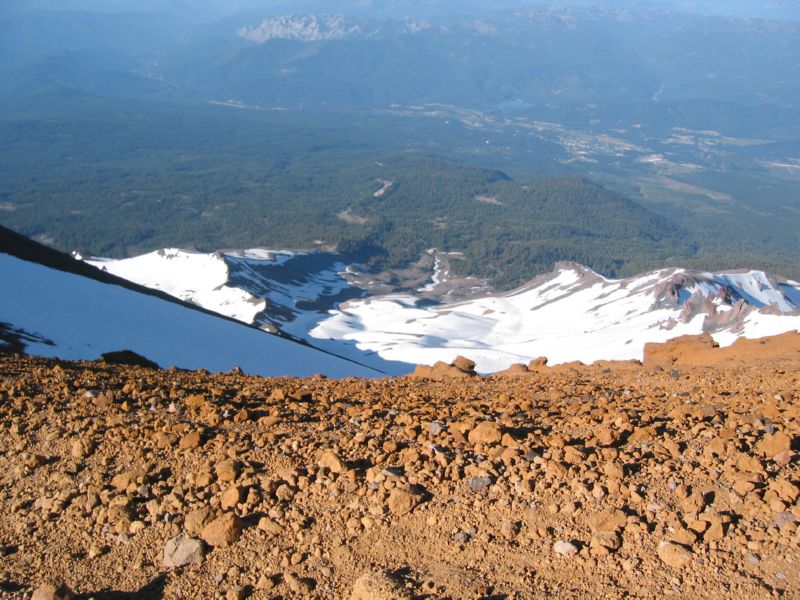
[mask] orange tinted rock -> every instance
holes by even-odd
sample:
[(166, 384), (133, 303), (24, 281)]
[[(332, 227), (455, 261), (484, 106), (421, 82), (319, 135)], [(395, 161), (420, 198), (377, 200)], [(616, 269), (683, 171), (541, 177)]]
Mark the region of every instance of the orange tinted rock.
[(241, 486), (233, 485), (228, 488), (223, 494), (220, 500), (220, 505), (224, 510), (235, 509), (237, 505), (243, 501), (244, 497), (244, 490)]
[(412, 488), (405, 489), (401, 488), (394, 488), (388, 499), (387, 504), (390, 512), (396, 516), (402, 516), (409, 513), (420, 504), (424, 501), (424, 495)]
[(502, 432), (500, 427), (497, 423), (489, 421), (483, 421), (470, 431), (468, 438), (469, 442), (473, 444), (492, 444), (500, 442), (502, 438)]
[(784, 452), (787, 452), (791, 450), (792, 439), (786, 434), (782, 432), (778, 432), (771, 435), (765, 436), (757, 448), (764, 457), (771, 458)]
[(201, 433), (198, 431), (193, 431), (188, 433), (181, 438), (179, 444), (179, 449), (184, 450), (195, 449), (199, 447), (201, 442)]
[(338, 474), (344, 473), (347, 469), (345, 462), (336, 453), (331, 450), (326, 450), (321, 455), (318, 461), (318, 467), (327, 468), (330, 472)]
[(682, 545), (671, 542), (663, 541), (658, 544), (657, 553), (662, 562), (668, 566), (675, 569), (680, 569), (689, 564), (692, 560), (692, 553)]
[(220, 546), (225, 547), (239, 540), (243, 529), (243, 524), (240, 518), (233, 513), (228, 513), (224, 514), (206, 525), (202, 531), (201, 536), (204, 541), (211, 546), (215, 547)]

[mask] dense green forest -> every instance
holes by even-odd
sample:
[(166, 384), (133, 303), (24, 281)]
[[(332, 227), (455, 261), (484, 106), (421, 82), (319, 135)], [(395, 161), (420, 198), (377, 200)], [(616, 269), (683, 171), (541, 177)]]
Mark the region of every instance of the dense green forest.
[(464, 254), (452, 266), (463, 273), (491, 278), (501, 288), (513, 286), (563, 260), (577, 260), (609, 276), (675, 264), (702, 269), (759, 268), (800, 280), (800, 78), (795, 77), (800, 29), (796, 22), (708, 16), (669, 3), (536, 6), (522, 0), (439, 2), (339, 2), (340, 15), (327, 14), (325, 1), (271, 2), (186, 3), (82, 0), (5, 3), (0, 22), (0, 222), (62, 249), (120, 257), (171, 245), (206, 250), (252, 246), (342, 250), (376, 270), (404, 267), (432, 247)]
[(79, 249), (96, 255), (125, 256), (170, 246), (210, 250), (259, 246), (296, 249), (337, 248), (376, 270), (406, 266), (430, 248), (464, 253), (453, 266), (464, 274), (491, 278), (499, 288), (510, 288), (551, 267), (556, 260), (577, 260), (606, 275), (625, 275), (671, 263), (709, 268), (766, 267), (796, 277), (797, 248), (772, 252), (746, 226), (721, 228), (713, 237), (654, 211), (581, 177), (512, 179), (502, 171), (461, 164), (442, 158), (444, 145), (451, 141), (443, 131), (436, 153), (409, 142), (414, 134), (387, 119), (376, 124), (356, 114), (334, 118), (323, 113), (248, 111), (219, 107), (161, 105), (157, 103), (96, 101), (86, 110), (87, 99), (59, 95), (58, 110), (51, 99), (39, 99), (43, 106), (3, 112), (0, 118), (0, 223), (66, 250)]

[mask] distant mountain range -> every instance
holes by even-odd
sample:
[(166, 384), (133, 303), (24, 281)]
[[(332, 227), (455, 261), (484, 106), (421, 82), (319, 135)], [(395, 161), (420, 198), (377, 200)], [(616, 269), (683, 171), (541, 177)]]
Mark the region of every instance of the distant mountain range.
[(377, 17), (401, 17), (428, 18), (450, 14), (472, 14), (493, 10), (526, 7), (545, 4), (556, 7), (583, 6), (603, 6), (617, 8), (634, 8), (659, 7), (699, 14), (727, 15), (776, 19), (800, 20), (800, 9), (793, 0), (602, 0), (551, 0), (547, 2), (532, 0), (339, 0), (334, 4), (329, 0), (229, 0), (223, 3), (218, 0), (84, 0), (7, 0), (8, 8), (19, 10), (95, 10), (107, 12), (162, 11), (194, 18), (200, 21), (246, 11), (265, 11), (276, 14), (292, 10), (317, 11), (337, 11), (350, 15)]
[[(192, 61), (178, 61), (168, 56), (153, 73), (176, 86), (173, 93), (202, 95), (210, 99), (236, 99), (247, 104), (269, 107), (316, 106), (347, 108), (385, 106), (392, 103), (438, 102), (478, 107), (492, 106), (517, 98), (534, 105), (553, 103), (561, 106), (589, 102), (666, 102), (700, 98), (749, 104), (772, 104), (797, 107), (798, 84), (781, 75), (795, 69), (786, 44), (797, 43), (799, 24), (697, 16), (663, 9), (620, 7), (535, 7), (473, 15), (455, 15), (431, 19), (397, 18), (379, 19), (319, 13), (298, 13), (262, 18), (247, 16), (247, 22), (220, 33), (219, 44), (194, 46)], [(229, 38), (235, 31), (239, 44)]]
[[(159, 18), (149, 12), (11, 11), (0, 17), (4, 35), (0, 42), (0, 72), (15, 79), (0, 86), (0, 97), (25, 95), (55, 85), (88, 90), (97, 94), (193, 100), (235, 100), (263, 106), (318, 106), (360, 108), (410, 102), (444, 102), (480, 108), (519, 98), (528, 103), (568, 105), (590, 102), (706, 99), (748, 104), (771, 104), (797, 107), (798, 85), (796, 78), (782, 76), (795, 68), (790, 48), (797, 45), (799, 22), (700, 16), (684, 13), (669, 5), (622, 3), (586, 6), (552, 6), (521, 3), (437, 12), (431, 15), (401, 3), (393, 10), (338, 11), (329, 5), (273, 6), (239, 13), (200, 26), (170, 11)], [(105, 89), (91, 82), (99, 77), (106, 81)], [(405, 38), (414, 33), (412, 45)]]
[(559, 263), (553, 272), (536, 277), (528, 284), (509, 293), (491, 294), (479, 289), (471, 299), (455, 302), (447, 300), (454, 288), (443, 262), (438, 260), (429, 284), (414, 293), (372, 294), (368, 279), (342, 263), (340, 257), (318, 253), (309, 255), (258, 250), (206, 254), (169, 249), (125, 260), (91, 260), (102, 269), (247, 322), (271, 329), (277, 328), (306, 339), (326, 349), (395, 373), (419, 363), (449, 362), (461, 354), (477, 362), (479, 371), (493, 372), (546, 355), (552, 364), (576, 361), (641, 359), (645, 344), (689, 334), (709, 333), (722, 345), (730, 345), (739, 337), (757, 338), (800, 329), (800, 283), (770, 276), (760, 271), (712, 273), (673, 268), (659, 270), (620, 280), (607, 279), (576, 263)]
[(430, 29), (432, 24), (425, 20), (405, 19), (401, 21), (385, 21), (381, 23), (368, 22), (348, 18), (342, 15), (289, 15), (265, 20), (255, 27), (242, 27), (237, 32), (239, 36), (249, 41), (261, 44), (274, 39), (297, 40), (308, 42), (327, 40), (353, 39), (416, 33)]

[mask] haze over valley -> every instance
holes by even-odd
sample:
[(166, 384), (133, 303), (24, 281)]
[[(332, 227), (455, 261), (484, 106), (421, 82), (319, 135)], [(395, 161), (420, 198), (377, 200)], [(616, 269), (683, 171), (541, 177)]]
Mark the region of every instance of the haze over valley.
[[(46, 2), (7, 3), (0, 16), (0, 137), (0, 223), (49, 246), (110, 262), (175, 248), (204, 253), (264, 249), (331, 266), (329, 296), (293, 287), (281, 306), (269, 305), (268, 292), (246, 291), (261, 308), (260, 326), (315, 342), (313, 333), (329, 310), (338, 315), (343, 303), (400, 293), (442, 307), (508, 293), (570, 261), (606, 280), (645, 277), (647, 272), (764, 273), (766, 287), (800, 279), (800, 79), (797, 75), (800, 22), (791, 3), (589, 2), (339, 2), (138, 3)], [(656, 327), (623, 352), (607, 347), (592, 355), (565, 354), (562, 360), (640, 356), (642, 344), (664, 336)], [(201, 297), (185, 293), (217, 281), (200, 270), (182, 274), (184, 298), (204, 306)], [(171, 285), (151, 263), (122, 276), (157, 288)], [(283, 312), (309, 306), (315, 316), (290, 325)], [(435, 347), (458, 346), (458, 331), (432, 337)], [(448, 285), (430, 288), (432, 275), (446, 263)], [(377, 348), (358, 337), (361, 360)], [(206, 306), (251, 324), (253, 316)], [(274, 272), (271, 281), (290, 281), (293, 274)]]

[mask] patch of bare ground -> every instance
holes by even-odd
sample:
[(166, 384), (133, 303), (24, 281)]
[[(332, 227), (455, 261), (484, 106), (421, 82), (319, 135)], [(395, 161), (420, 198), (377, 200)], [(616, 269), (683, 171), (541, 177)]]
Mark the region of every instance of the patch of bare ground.
[(380, 198), (384, 196), (391, 188), (394, 184), (393, 180), (380, 179), (376, 181), (382, 186), (380, 189), (373, 193), (373, 198)]
[(61, 598), (72, 592), (84, 598), (563, 598), (759, 598), (800, 596), (799, 480), (800, 386), (796, 359), (786, 355), (767, 362), (704, 367), (675, 364), (547, 368), (542, 359), (506, 376), (476, 377), (467, 359), (438, 367), (437, 381), (424, 377), (368, 380), (264, 379), (237, 373), (216, 374), (0, 356), (0, 503), (0, 589), (5, 597)]
[(480, 203), (501, 206), (505, 205), (496, 197), (483, 195), (479, 195), (475, 197), (476, 201)]
[(366, 217), (353, 214), (349, 207), (347, 210), (337, 213), (337, 218), (345, 222), (352, 224), (359, 224), (363, 225), (369, 222), (369, 219)]
[(734, 199), (730, 195), (691, 184), (679, 181), (668, 177), (662, 176), (656, 180), (659, 184), (668, 189), (684, 193), (703, 196), (707, 197), (712, 200), (720, 202), (730, 202)]

